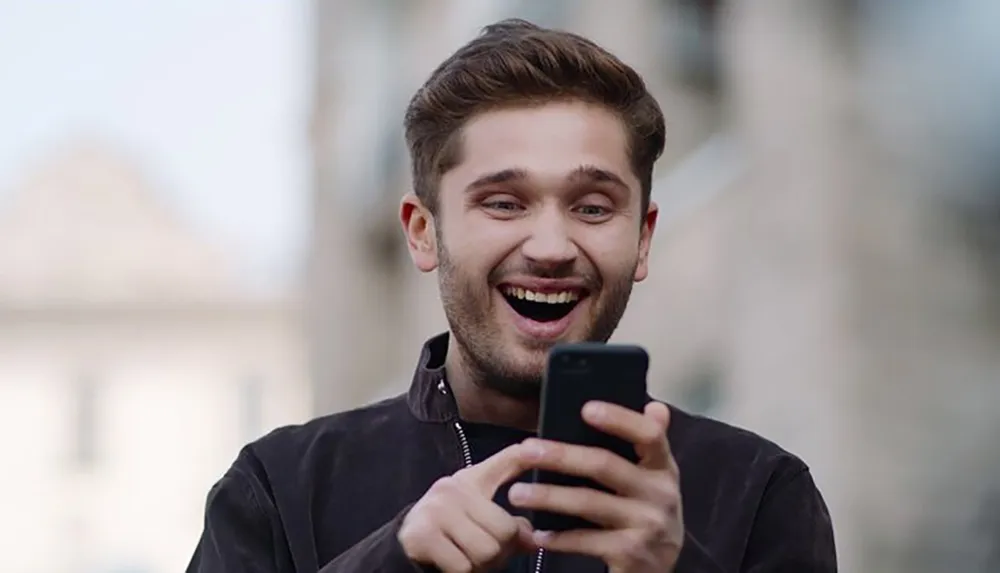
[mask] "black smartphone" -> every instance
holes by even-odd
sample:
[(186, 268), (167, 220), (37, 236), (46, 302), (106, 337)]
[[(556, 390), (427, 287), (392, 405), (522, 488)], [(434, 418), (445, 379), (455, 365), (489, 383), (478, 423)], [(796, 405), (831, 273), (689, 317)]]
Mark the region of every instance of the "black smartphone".
[[(582, 417), (582, 408), (587, 402), (595, 400), (617, 404), (642, 413), (649, 399), (646, 379), (649, 361), (647, 352), (642, 347), (630, 345), (594, 343), (556, 344), (550, 351), (541, 395), (539, 429), (539, 437), (560, 442), (604, 448), (634, 462), (639, 461), (633, 444), (600, 431), (586, 423)], [(596, 524), (578, 517), (535, 510), (530, 518), (533, 526), (537, 530), (557, 531), (597, 528)], [(604, 491), (609, 489), (593, 480), (541, 470), (534, 470), (532, 482), (575, 487), (587, 487)]]

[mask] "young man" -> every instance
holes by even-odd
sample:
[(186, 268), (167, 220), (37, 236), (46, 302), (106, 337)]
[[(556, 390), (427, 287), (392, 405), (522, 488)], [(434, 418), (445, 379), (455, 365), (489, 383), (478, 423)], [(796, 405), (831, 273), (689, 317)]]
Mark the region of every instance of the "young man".
[[(658, 208), (649, 200), (653, 166), (664, 145), (664, 119), (637, 72), (585, 38), (510, 19), (491, 26), (438, 67), (410, 103), (405, 120), (415, 191), (402, 200), (401, 221), (413, 261), (422, 272), (436, 271), (450, 331), (426, 342), (408, 393), (388, 401), (276, 431), (246, 447), (208, 497), (204, 532), (188, 569), (189, 573), (243, 572), (334, 573), (442, 571), (577, 572), (835, 572), (834, 540), (827, 509), (803, 461), (753, 434), (651, 401), (643, 414), (602, 403), (589, 403), (581, 413), (591, 425), (634, 442), (641, 461), (636, 465), (605, 451), (533, 439), (546, 352), (557, 341), (607, 341), (624, 313), (633, 283), (645, 279)], [(603, 529), (557, 533), (534, 531), (521, 514), (529, 509), (547, 509), (589, 518)], [(615, 492), (530, 485), (523, 476), (537, 467), (593, 478)]]

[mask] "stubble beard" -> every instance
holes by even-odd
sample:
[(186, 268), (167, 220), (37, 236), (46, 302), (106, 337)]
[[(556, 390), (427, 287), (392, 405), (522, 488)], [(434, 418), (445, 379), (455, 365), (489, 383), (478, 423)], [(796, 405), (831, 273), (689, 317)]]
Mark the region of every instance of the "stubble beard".
[[(519, 401), (539, 401), (544, 374), (545, 364), (521, 367), (503, 353), (503, 341), (498, 332), (493, 309), (493, 291), (495, 286), (491, 280), (482, 283), (463, 275), (458, 267), (454, 265), (443, 243), (438, 240), (438, 274), (440, 293), (446, 318), (457, 349), (472, 381), (478, 386)], [(605, 282), (601, 288), (599, 306), (595, 308), (583, 341), (606, 342), (615, 331), (626, 309), (631, 293), (636, 262), (629, 272), (611, 282)]]

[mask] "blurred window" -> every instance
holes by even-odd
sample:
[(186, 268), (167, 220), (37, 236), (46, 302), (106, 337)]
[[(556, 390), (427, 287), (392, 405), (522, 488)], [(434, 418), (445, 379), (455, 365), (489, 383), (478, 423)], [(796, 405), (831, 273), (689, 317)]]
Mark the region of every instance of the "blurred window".
[(263, 430), (263, 399), (264, 385), (259, 376), (249, 376), (241, 380), (238, 386), (238, 405), (239, 435), (242, 443), (247, 443), (259, 438)]
[(720, 88), (721, 70), (720, 60), (719, 15), (723, 5), (722, 0), (663, 0), (665, 24), (672, 30), (662, 36), (669, 39), (669, 45), (663, 46), (664, 51), (676, 58), (673, 67), (682, 82), (688, 86), (710, 94), (717, 94)]
[(681, 384), (679, 395), (676, 400), (677, 404), (682, 408), (692, 413), (704, 415), (712, 415), (716, 413), (723, 403), (725, 390), (722, 372), (714, 362), (708, 361), (698, 364)]
[(1000, 483), (996, 483), (996, 490), (986, 497), (981, 507), (982, 538), (995, 540), (987, 547), (986, 566), (988, 571), (1000, 571)]
[(99, 398), (99, 389), (98, 384), (94, 378), (88, 375), (83, 375), (77, 380), (73, 387), (73, 408), (72, 463), (78, 469), (88, 469), (97, 463), (98, 451), (97, 441)]

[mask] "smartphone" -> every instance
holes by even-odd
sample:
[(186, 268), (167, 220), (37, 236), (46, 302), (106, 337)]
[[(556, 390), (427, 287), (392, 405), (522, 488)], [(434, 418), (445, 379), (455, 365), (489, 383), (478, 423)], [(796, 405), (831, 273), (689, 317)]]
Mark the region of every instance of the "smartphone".
[[(539, 438), (567, 443), (603, 448), (635, 463), (638, 459), (633, 444), (600, 431), (586, 423), (582, 417), (582, 408), (587, 402), (595, 400), (614, 403), (641, 413), (649, 400), (647, 390), (648, 353), (640, 346), (631, 345), (594, 343), (557, 344), (550, 351), (541, 395), (539, 429)], [(537, 530), (558, 531), (596, 528), (599, 526), (579, 517), (536, 511), (531, 516), (532, 526)], [(610, 490), (593, 480), (535, 469), (532, 478), (532, 482), (575, 487), (587, 487), (604, 491)]]

